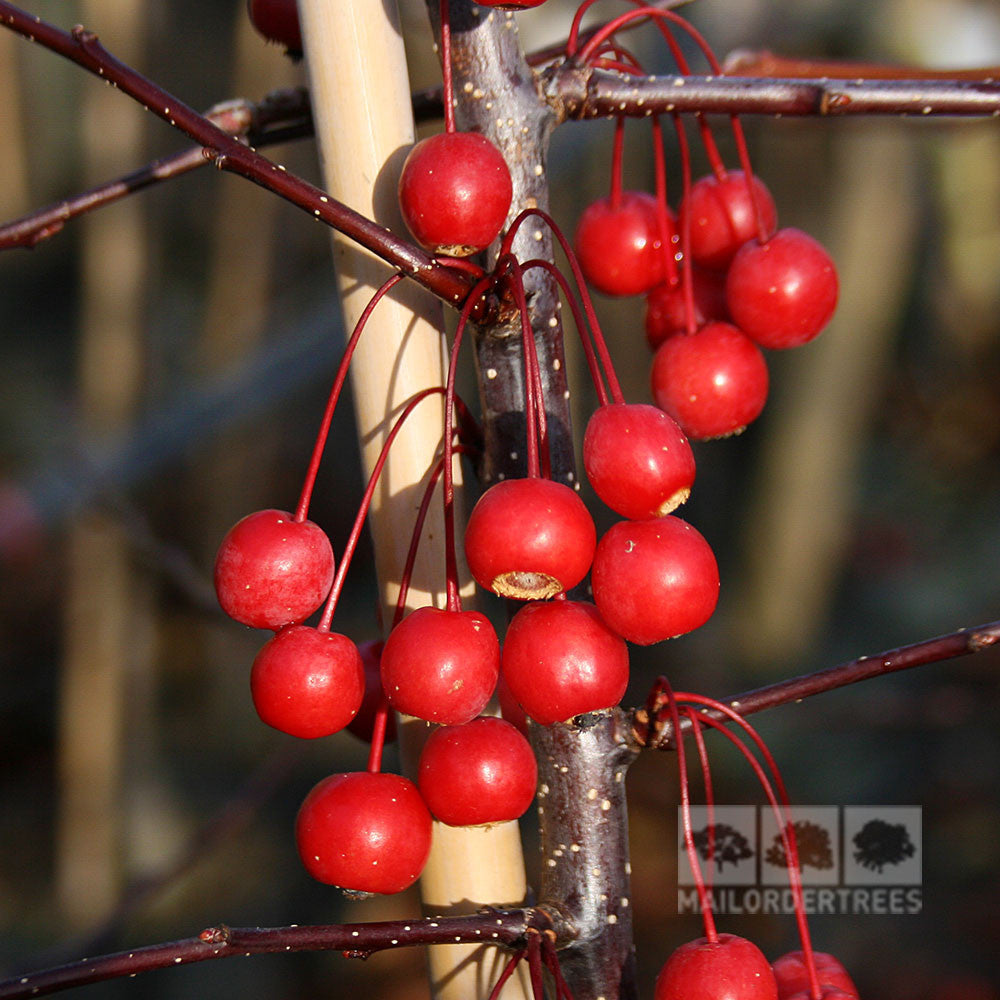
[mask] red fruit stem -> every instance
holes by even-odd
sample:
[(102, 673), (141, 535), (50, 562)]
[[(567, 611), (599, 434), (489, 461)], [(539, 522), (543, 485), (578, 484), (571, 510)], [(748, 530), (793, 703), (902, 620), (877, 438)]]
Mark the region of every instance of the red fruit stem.
[(585, 318), (576, 300), (572, 294), (568, 283), (565, 277), (552, 262), (540, 259), (532, 259), (521, 265), (524, 272), (534, 268), (541, 268), (546, 270), (558, 284), (573, 314), (575, 326), (578, 332), (588, 368), (598, 399), (599, 405), (607, 405), (609, 400), (599, 364), (589, 336)]
[(453, 80), (451, 56), (450, 15), (449, 0), (440, 0), (439, 8), (440, 16), (441, 50), (443, 85), (443, 106), (446, 132), (451, 133), (455, 131), (455, 111), (453, 89)]
[(620, 404), (625, 402), (610, 355), (599, 324), (587, 286), (575, 254), (569, 242), (552, 217), (540, 209), (525, 209), (513, 222), (504, 241), (503, 249), (509, 251), (509, 242), (521, 224), (530, 216), (534, 216), (542, 220), (549, 228), (559, 243), (569, 263), (593, 338), (595, 348), (600, 358), (607, 380), (612, 401)]
[(480, 298), (492, 285), (492, 277), (483, 277), (476, 284), (463, 305), (457, 325), (449, 360), (448, 374), (445, 391), (444, 450), (443, 517), (444, 523), (447, 608), (451, 611), (461, 611), (455, 543), (453, 465), (453, 424), (456, 394), (455, 387), (458, 364), (458, 356), (465, 330), (472, 312)]
[[(694, 841), (690, 808), (690, 796), (683, 736), (675, 740), (678, 761), (679, 783), (685, 846), (701, 908), (706, 940), (713, 944), (719, 941), (711, 905)], [(677, 701), (669, 684), (665, 677), (659, 677), (656, 686), (665, 696), (675, 733), (681, 733)]]
[(297, 522), (303, 522), (308, 514), (312, 494), (335, 409), (347, 376), (351, 359), (364, 328), (375, 307), (384, 295), (403, 279), (403, 275), (397, 272), (386, 281), (374, 294), (357, 321), (355, 328), (346, 346), (335, 377), (316, 439), (293, 520)]
[[(697, 331), (693, 287), (693, 262), (690, 256), (691, 236), (691, 212), (684, 212), (680, 221), (680, 251), (686, 263), (682, 274), (685, 318), (688, 335), (693, 334)], [(691, 180), (691, 166), (690, 149), (684, 124), (681, 117), (675, 113), (673, 117), (681, 159), (682, 171), (682, 199), (689, 199), (692, 185)]]
[(544, 934), (542, 938), (542, 958), (552, 977), (556, 988), (556, 1000), (574, 1000), (573, 995), (562, 973), (554, 940), (554, 935)]
[(669, 222), (667, 195), (667, 176), (661, 124), (658, 115), (652, 118), (652, 127), (656, 204), (657, 208), (657, 221), (660, 235), (666, 280), (672, 285), (676, 284), (678, 276), (677, 263), (672, 236), (672, 228)]
[(543, 973), (541, 958), (541, 946), (540, 935), (532, 934), (528, 936), (527, 949), (527, 957), (533, 1000), (545, 1000)]
[(388, 699), (383, 692), (380, 698), (379, 705), (374, 717), (370, 749), (366, 770), (370, 773), (380, 773), (389, 709)]
[[(519, 310), (521, 323), (524, 369), (527, 420), (526, 432), (528, 436), (528, 476), (535, 477), (540, 475), (551, 479), (551, 462), (545, 404), (534, 333), (523, 285), (523, 270), (514, 255), (507, 255), (497, 268), (509, 271), (509, 283)], [(531, 447), (534, 442), (535, 446), (534, 460)]]
[(322, 615), (317, 627), (319, 631), (329, 631), (330, 626), (349, 566), (360, 537), (363, 526), (377, 485), (378, 479), (388, 457), (389, 451), (405, 421), (418, 404), (430, 395), (445, 395), (444, 387), (433, 387), (421, 391), (410, 398), (388, 435), (373, 469), (342, 557), (338, 566), (334, 581)]
[(611, 171), (610, 206), (614, 210), (620, 209), (622, 190), (622, 164), (625, 120), (622, 116), (616, 119), (613, 147)]
[(512, 954), (501, 972), (488, 997), (487, 1000), (498, 1000), (503, 987), (509, 979), (515, 970), (517, 965), (524, 956), (526, 949), (522, 948)]
[[(786, 864), (803, 954), (809, 977), (812, 1000), (821, 1000), (822, 994), (815, 965), (814, 956), (804, 903), (796, 834), (789, 810), (790, 806), (785, 785), (777, 765), (761, 737), (751, 725), (737, 716), (735, 720), (746, 730), (758, 747), (762, 748), (781, 798), (780, 802), (763, 768), (740, 737), (727, 728), (724, 723), (706, 714), (703, 709), (699, 722), (706, 723), (721, 733), (734, 744), (751, 766), (771, 805), (785, 852)], [(695, 696), (692, 700), (719, 711), (726, 707), (711, 699)], [(689, 697), (687, 693), (679, 693), (671, 698), (685, 700)], [(693, 710), (690, 717), (695, 721)]]
[(697, 713), (691, 706), (684, 706), (683, 710), (692, 723), (692, 731), (698, 751), (702, 774), (707, 814), (707, 829), (708, 833), (707, 854), (708, 865), (705, 877), (707, 888), (711, 892), (714, 875), (715, 825), (715, 804), (710, 765), (704, 738), (704, 734), (698, 719)]

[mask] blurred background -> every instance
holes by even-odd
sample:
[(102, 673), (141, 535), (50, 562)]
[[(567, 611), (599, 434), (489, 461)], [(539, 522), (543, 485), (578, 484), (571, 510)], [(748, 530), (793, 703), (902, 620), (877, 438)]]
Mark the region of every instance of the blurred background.
[[(76, 221), (32, 251), (8, 250), (0, 259), (0, 977), (96, 952), (194, 934), (211, 923), (268, 925), (404, 917), (417, 912), (415, 895), (348, 904), (301, 872), (290, 835), (294, 815), (307, 790), (326, 773), (363, 766), (367, 748), (346, 733), (302, 747), (258, 722), (248, 695), (247, 670), (262, 639), (221, 617), (210, 586), (213, 553), (225, 529), (252, 509), (293, 505), (342, 338), (325, 230), (253, 185), (204, 169)], [(805, 229), (828, 246), (840, 269), (843, 299), (832, 326), (810, 346), (769, 358), (773, 393), (763, 416), (741, 437), (697, 446), (699, 480), (684, 514), (713, 544), (722, 568), (722, 599), (713, 620), (691, 636), (636, 653), (628, 704), (640, 703), (656, 674), (715, 697), (1000, 617), (1000, 136), (995, 122), (748, 120), (752, 161), (776, 198), (780, 223)], [(871, 1000), (997, 1000), (1000, 797), (996, 652), (867, 683), (758, 717), (797, 802), (819, 805), (913, 804), (923, 808), (923, 909), (920, 915), (814, 918), (816, 947), (838, 954)], [(14, 36), (0, 33), (0, 214), (5, 220), (184, 147), (182, 138), (73, 66)], [(968, 0), (699, 0), (685, 10), (722, 56), (736, 49), (956, 67), (1000, 64), (1000, 6)], [(114, 52), (196, 108), (303, 82), (305, 73), (251, 33), (242, 0), (35, 0), (28, 9), (66, 28), (83, 21)], [(216, 963), (82, 989), (79, 996), (296, 998), (366, 991), (382, 998), (426, 997), (420, 954), (398, 953), (356, 964), (335, 955), (298, 955)], [(696, 917), (676, 915), (675, 760), (647, 754), (629, 774), (637, 942), (644, 995), (671, 948), (701, 933)], [(569, 232), (585, 204), (608, 191), (612, 125), (588, 122), (559, 128), (550, 155), (553, 213)], [(312, 512), (341, 550), (362, 489), (348, 406), (340, 407)], [(649, 363), (639, 299), (597, 303), (629, 399), (647, 401)], [(359, 551), (334, 626), (360, 640), (378, 636), (370, 555)], [(415, 88), (440, 79), (421, 3), (401, 3)], [(518, 18), (527, 49), (564, 37), (574, 5), (555, 0)], [(795, 946), (791, 918), (725, 919), (723, 928), (752, 937), (771, 958)], [(719, 802), (761, 802), (744, 764), (713, 742)], [(652, 189), (649, 129), (638, 123), (626, 129), (626, 186)], [(272, 152), (288, 169), (317, 178), (314, 150), (308, 140)], [(652, 34), (635, 33), (635, 47), (650, 71), (670, 70)], [(578, 364), (570, 371), (578, 427), (594, 402)], [(716, 130), (728, 163), (736, 162), (722, 122)], [(674, 147), (668, 145), (674, 193), (681, 183)]]

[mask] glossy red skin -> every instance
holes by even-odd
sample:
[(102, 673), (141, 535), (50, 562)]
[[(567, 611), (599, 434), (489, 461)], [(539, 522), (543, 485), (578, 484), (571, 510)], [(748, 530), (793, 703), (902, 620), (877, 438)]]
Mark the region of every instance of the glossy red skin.
[(582, 714), (612, 707), (620, 701), (627, 687), (629, 675), (629, 658), (626, 643), (606, 625), (595, 606), (585, 602), (557, 600), (527, 604), (517, 612), (508, 626), (502, 653), (502, 672), (512, 694), (531, 719), (543, 725), (550, 725)]
[[(384, 644), (381, 640), (373, 640), (357, 644), (364, 670), (365, 691), (361, 705), (356, 716), (346, 727), (349, 732), (370, 744), (372, 738), (375, 716), (384, 695), (381, 679), (381, 656)], [(389, 707), (384, 738), (384, 743), (392, 743), (396, 738), (396, 713)]]
[[(809, 1000), (809, 979), (802, 951), (793, 951), (782, 956), (771, 965), (777, 983), (779, 1000), (791, 1000), (797, 994), (804, 993)], [(819, 985), (834, 988), (843, 994), (857, 999), (859, 992), (843, 966), (834, 956), (827, 953), (813, 952)]]
[(431, 847), (432, 818), (416, 786), (409, 780), (394, 774), (359, 772), (332, 775), (315, 786), (304, 801), (297, 816), (295, 834), (299, 855), (309, 874), (321, 882), (357, 892), (390, 894), (402, 891), (414, 883), (424, 867)]
[(647, 404), (610, 404), (597, 408), (588, 422), (583, 441), (583, 459), (588, 480), (602, 501), (619, 514), (629, 519), (642, 519), (663, 516), (686, 500), (695, 479), (695, 461), (689, 442), (677, 422), (662, 410)]
[[(589, 570), (596, 542), (596, 529), (586, 506), (574, 490), (563, 484), (540, 478), (507, 479), (493, 485), (480, 498), (469, 517), (464, 538), (466, 558), (472, 575), (481, 586), (500, 595), (524, 600), (548, 597), (576, 586)], [(522, 591), (502, 579), (509, 574), (519, 574), (526, 586)]]
[(313, 739), (331, 735), (346, 727), (358, 713), (364, 693), (364, 668), (355, 643), (345, 636), (302, 625), (286, 627), (265, 644), (256, 656), (251, 671), (251, 692), (255, 707), (262, 721), (280, 731), (304, 739)]
[(416, 144), (405, 160), (399, 180), (398, 194), (403, 217), (414, 238), (424, 247), (434, 253), (452, 256), (466, 256), (483, 250), (498, 236), (506, 220), (512, 197), (512, 182), (506, 162), (497, 147), (479, 133), (454, 132), (434, 135)]
[[(727, 171), (722, 181), (711, 175), (699, 179), (692, 187), (689, 198), (683, 201), (679, 210), (679, 228), (682, 233), (684, 216), (690, 211), (691, 217), (690, 240), (690, 254), (695, 263), (703, 267), (718, 271), (726, 269), (736, 253), (744, 243), (760, 236), (753, 200), (743, 170)], [(777, 214), (773, 199), (768, 189), (758, 177), (753, 176), (753, 184), (755, 201), (767, 235), (773, 234), (776, 228)]]
[(700, 440), (724, 437), (741, 431), (760, 414), (766, 401), (769, 383), (768, 369), (763, 354), (753, 341), (731, 324), (717, 322), (706, 325), (694, 334), (671, 337), (659, 347), (653, 360), (651, 375), (652, 393), (656, 404), (672, 416), (691, 439)]
[(518, 819), (529, 807), (534, 799), (537, 780), (537, 764), (529, 743), (514, 725), (499, 718), (481, 717), (461, 726), (449, 726), (436, 729), (427, 740), (420, 757), (418, 783), (421, 794), (434, 817), (448, 825), (461, 826), (485, 825)]
[(500, 646), (494, 628), (485, 616), (475, 611), (456, 612), (424, 606), (412, 612), (390, 633), (383, 650), (381, 664), (382, 684), (391, 705), (401, 713), (445, 725), (458, 725), (471, 721), (483, 710), (496, 688), (500, 665)]
[[(688, 332), (687, 315), (683, 280), (673, 285), (662, 282), (649, 291), (646, 298), (645, 331), (648, 344), (654, 351), (666, 338)], [(729, 317), (725, 296), (725, 274), (696, 267), (692, 273), (692, 287), (695, 330), (711, 321), (727, 321)]]
[(317, 609), (329, 593), (334, 576), (334, 555), (328, 538), (321, 528), (311, 521), (295, 522), (289, 512), (267, 509), (248, 515), (231, 528), (224, 538), (217, 553), (214, 570), (215, 589), (221, 606), (230, 617), (250, 627), (276, 629), (303, 621)]
[[(586, 280), (596, 289), (610, 296), (640, 295), (648, 291), (664, 279), (664, 252), (672, 252), (672, 247), (664, 250), (657, 215), (656, 199), (649, 193), (623, 190), (618, 208), (612, 208), (611, 198), (603, 198), (586, 207), (579, 221), (574, 240), (574, 248)], [(669, 217), (670, 235), (674, 233), (672, 213)]]
[(761, 951), (749, 941), (731, 934), (719, 934), (717, 943), (712, 944), (702, 937), (679, 947), (669, 958), (659, 973), (654, 990), (654, 1000), (777, 1000), (777, 989), (770, 966)]
[(248, 0), (247, 6), (250, 19), (256, 30), (267, 39), (284, 45), (290, 54), (301, 54), (303, 47), (296, 0)]
[(682, 519), (669, 515), (655, 520), (619, 522), (611, 527), (598, 544), (591, 577), (595, 602), (608, 626), (628, 640), (640, 645), (648, 645), (684, 634), (698, 628), (710, 618), (717, 603), (720, 585), (717, 563), (711, 548), (700, 532)]
[(772, 349), (783, 349), (803, 345), (817, 336), (827, 324), (835, 311), (839, 290), (837, 273), (833, 261), (821, 244), (799, 229), (786, 228), (776, 232), (763, 246), (755, 240), (744, 245), (733, 259), (727, 274), (726, 288), (727, 304), (734, 323), (761, 346)]
[(511, 692), (501, 670), (496, 691), (496, 695), (500, 710), (501, 716), (504, 720), (514, 725), (525, 737), (529, 736), (528, 718), (523, 708), (517, 701)]

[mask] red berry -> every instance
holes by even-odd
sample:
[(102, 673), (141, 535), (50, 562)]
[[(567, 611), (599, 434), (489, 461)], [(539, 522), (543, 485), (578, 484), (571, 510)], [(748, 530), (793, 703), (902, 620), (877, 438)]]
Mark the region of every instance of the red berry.
[(299, 18), (296, 0), (248, 0), (247, 6), (250, 19), (256, 30), (267, 40), (279, 43), (285, 46), (289, 54), (300, 55), (303, 49)]
[(300, 738), (311, 739), (331, 735), (346, 727), (357, 714), (364, 694), (364, 667), (355, 643), (345, 636), (301, 625), (286, 627), (265, 644), (255, 658), (251, 672), (251, 692), (255, 707), (262, 721), (278, 730)]
[(517, 701), (511, 692), (501, 670), (496, 691), (496, 695), (500, 710), (501, 716), (504, 720), (514, 725), (526, 738), (529, 734), (528, 718), (523, 708)]
[(688, 499), (695, 476), (695, 461), (690, 445), (677, 423), (660, 409), (646, 404), (612, 404), (599, 407), (588, 421), (583, 444), (584, 465), (589, 481), (602, 501), (622, 516), (633, 519), (642, 519), (663, 516)]
[(519, 610), (508, 626), (502, 653), (502, 671), (511, 692), (530, 718), (544, 726), (616, 705), (625, 693), (629, 675), (629, 659), (626, 643), (606, 625), (596, 607), (588, 603), (559, 600), (528, 604)]
[(683, 945), (673, 952), (659, 973), (654, 990), (654, 1000), (777, 1000), (777, 991), (774, 977), (764, 955), (749, 941), (731, 934), (719, 934), (716, 943), (700, 938)]
[(421, 794), (434, 817), (451, 826), (468, 826), (498, 823), (517, 819), (527, 810), (534, 798), (537, 779), (537, 765), (529, 743), (515, 726), (499, 718), (481, 717), (463, 725), (441, 727), (430, 735), (421, 753), (418, 782)]
[[(771, 965), (777, 983), (779, 1000), (789, 1000), (796, 994), (804, 992), (808, 997), (809, 989), (809, 978), (803, 951), (792, 951), (782, 956)], [(859, 992), (841, 963), (831, 954), (814, 951), (813, 956), (819, 982), (821, 986), (834, 988), (856, 1000)]]
[(522, 600), (545, 599), (576, 586), (589, 570), (596, 540), (596, 529), (584, 503), (571, 487), (541, 478), (503, 480), (488, 489), (480, 498), (469, 517), (464, 538), (466, 556), (470, 571), (480, 585), (500, 596)]
[(705, 326), (694, 334), (671, 337), (659, 347), (654, 357), (651, 376), (653, 396), (657, 404), (674, 418), (689, 437), (700, 440), (727, 436), (739, 432), (759, 415), (766, 401), (769, 381), (766, 363), (760, 349), (736, 327), (726, 323), (716, 322)]
[[(598, 290), (608, 295), (621, 296), (644, 294), (664, 279), (663, 255), (674, 250), (672, 246), (664, 247), (661, 236), (656, 199), (646, 192), (623, 191), (616, 207), (609, 198), (600, 199), (587, 207), (581, 217), (575, 234), (574, 247), (586, 280)], [(669, 219), (669, 237), (674, 235), (672, 215)]]
[[(648, 344), (654, 350), (668, 337), (688, 332), (687, 313), (683, 280), (678, 280), (675, 284), (661, 283), (651, 289), (646, 298), (645, 331)], [(699, 328), (709, 322), (719, 320), (725, 321), (729, 319), (725, 296), (725, 273), (694, 267), (692, 274), (692, 286), (695, 329)]]
[(598, 544), (592, 571), (593, 598), (608, 626), (631, 642), (647, 645), (690, 632), (705, 623), (715, 610), (720, 584), (717, 564), (711, 548), (701, 534), (688, 523), (672, 515), (654, 520), (619, 522), (611, 527)]
[(404, 220), (417, 241), (432, 253), (461, 257), (482, 251), (497, 237), (505, 222), (510, 206), (513, 190), (509, 169), (499, 150), (485, 137), (479, 133), (453, 132), (434, 135), (416, 144), (405, 160), (399, 180), (399, 200)]
[[(370, 743), (372, 738), (375, 716), (384, 696), (381, 678), (381, 657), (384, 644), (382, 641), (368, 641), (358, 645), (364, 671), (364, 696), (356, 717), (348, 724), (347, 729), (358, 738)], [(387, 715), (384, 743), (393, 742), (396, 738), (396, 722), (395, 713), (390, 709)]]
[(495, 690), (500, 669), (500, 647), (495, 631), (487, 618), (476, 611), (452, 611), (424, 606), (414, 611), (392, 630), (384, 646), (381, 663), (382, 683), (390, 704), (399, 712), (446, 725), (457, 725), (468, 722), (480, 714)]
[(415, 784), (395, 774), (359, 772), (331, 775), (315, 786), (305, 799), (297, 815), (295, 835), (300, 858), (310, 875), (322, 882), (355, 892), (395, 894), (413, 885), (425, 865), (431, 847), (432, 819)]
[(215, 587), (220, 605), (229, 616), (242, 623), (257, 628), (279, 629), (286, 625), (301, 622), (317, 609), (330, 591), (334, 575), (334, 558), (331, 545), (325, 533), (312, 521), (294, 521), (290, 513), (269, 509), (250, 514), (233, 526), (223, 539), (216, 557), (214, 572)]
[(761, 346), (776, 349), (795, 347), (810, 341), (821, 332), (833, 315), (838, 297), (838, 278), (833, 262), (824, 248), (809, 235), (797, 229), (786, 228), (776, 232), (764, 245), (755, 240), (744, 245), (734, 258), (727, 274), (726, 293), (729, 310), (735, 324)]
[(690, 211), (690, 254), (695, 263), (714, 270), (725, 270), (736, 253), (745, 242), (759, 236), (758, 211), (767, 236), (773, 235), (776, 225), (776, 208), (771, 194), (758, 177), (753, 177), (753, 200), (743, 171), (728, 171), (721, 180), (712, 175), (699, 179), (692, 187), (689, 197), (682, 202), (679, 213), (681, 232), (685, 215)]

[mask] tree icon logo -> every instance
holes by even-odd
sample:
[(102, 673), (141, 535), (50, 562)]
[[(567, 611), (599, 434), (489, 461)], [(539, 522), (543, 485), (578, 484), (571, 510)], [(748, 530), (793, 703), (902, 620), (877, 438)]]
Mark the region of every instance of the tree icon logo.
[(886, 866), (898, 866), (916, 854), (916, 848), (904, 824), (892, 824), (879, 819), (872, 819), (853, 837), (854, 851), (854, 860), (864, 868), (882, 874)]
[[(835, 863), (829, 828), (808, 820), (800, 820), (789, 824), (790, 831), (794, 834), (800, 867), (804, 869), (810, 867), (821, 870), (833, 869)], [(765, 861), (770, 865), (785, 868), (788, 863), (784, 844), (780, 833), (775, 835), (765, 854)]]
[(714, 860), (717, 870), (721, 873), (727, 863), (735, 867), (742, 861), (753, 857), (754, 853), (746, 836), (734, 827), (724, 823), (718, 823), (711, 826), (706, 826), (692, 833), (696, 849), (704, 861)]

